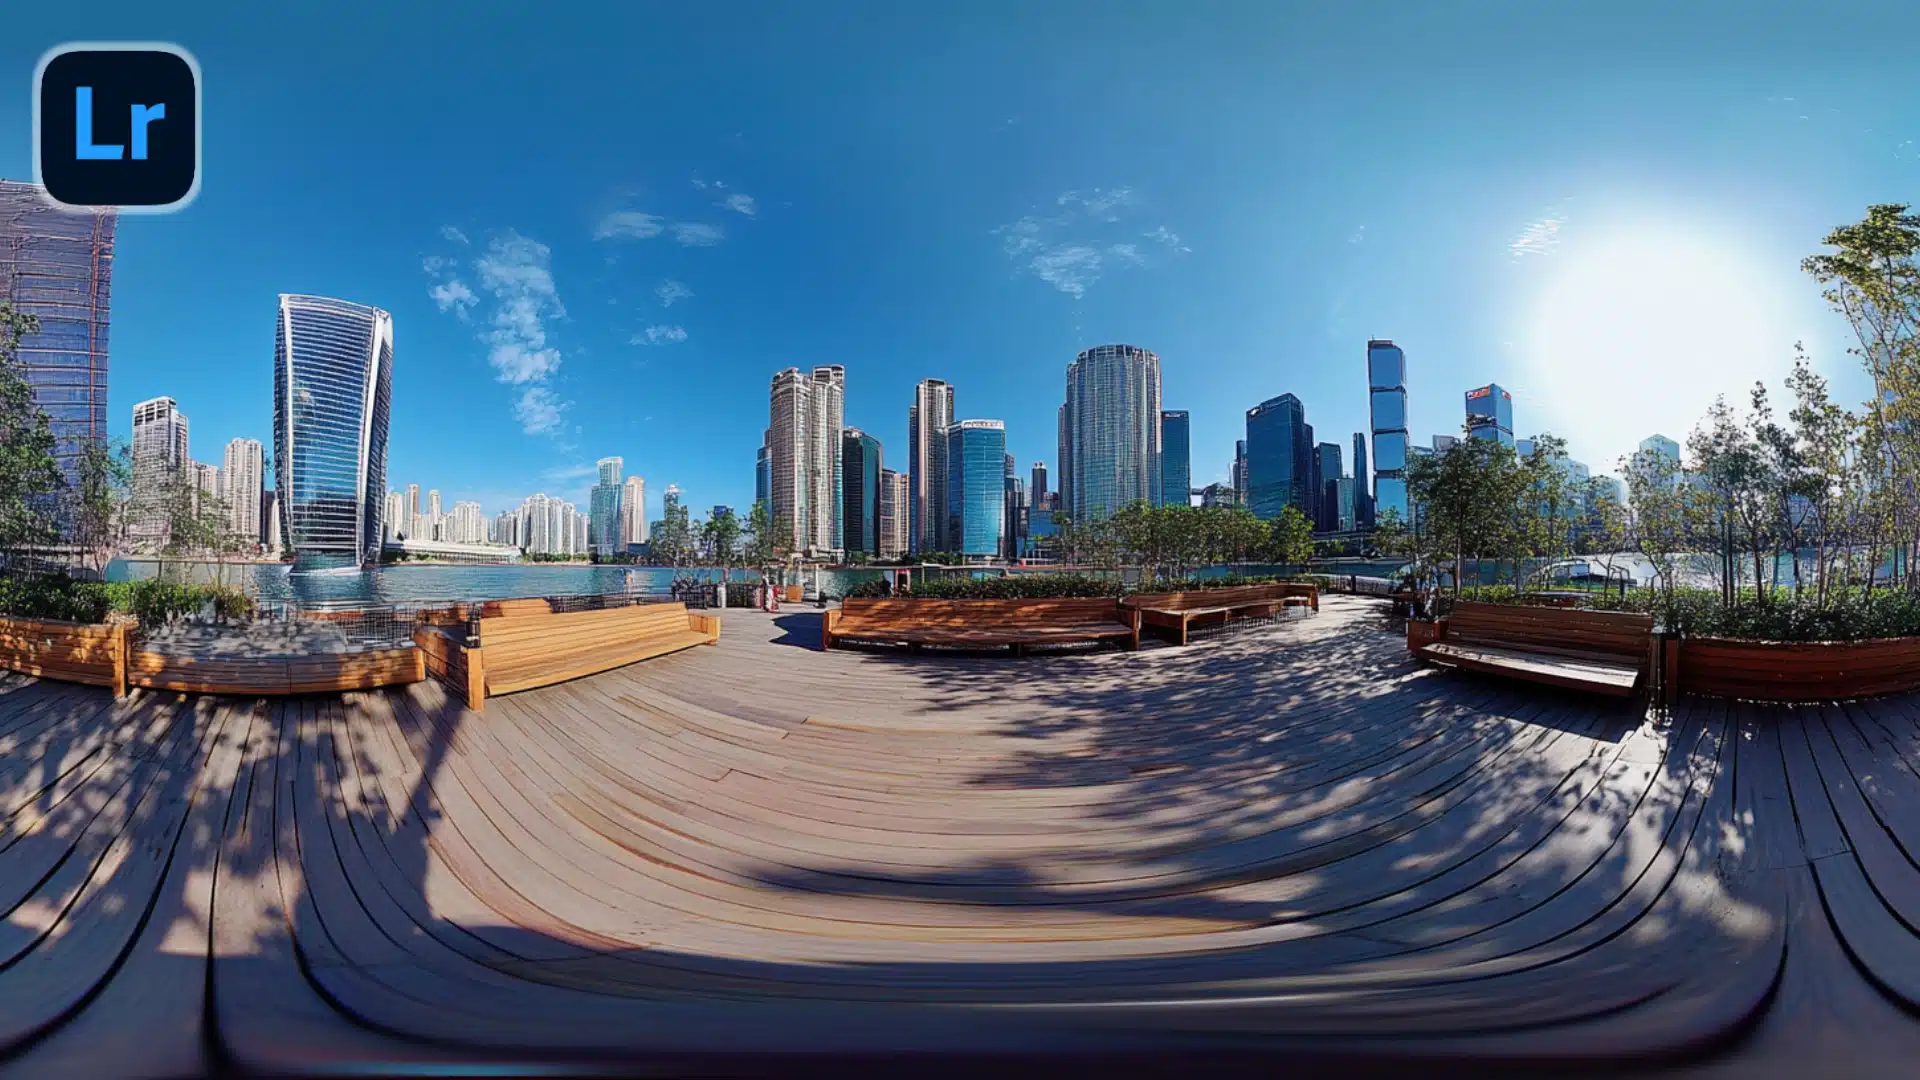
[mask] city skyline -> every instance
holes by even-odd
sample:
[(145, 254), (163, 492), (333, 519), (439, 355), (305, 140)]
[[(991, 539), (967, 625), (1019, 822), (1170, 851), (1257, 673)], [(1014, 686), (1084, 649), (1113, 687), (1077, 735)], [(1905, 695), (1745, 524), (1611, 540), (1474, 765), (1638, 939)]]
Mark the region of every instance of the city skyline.
[[(212, 12), (173, 12), (162, 25), (128, 5), (14, 12), (1, 50), (26, 71), (49, 43), (92, 35), (102, 19), (148, 27), (193, 49), (208, 73), (206, 190), (184, 214), (117, 222), (108, 430), (124, 438), (133, 402), (174, 395), (210, 446), (260, 438), (272, 395), (256, 315), (280, 290), (352, 297), (392, 312), (402, 331), (391, 466), (499, 510), (540, 489), (584, 501), (597, 457), (614, 452), (715, 502), (750, 504), (749, 461), (765, 425), (749, 411), (678, 407), (742, 393), (782, 366), (845, 365), (848, 415), (890, 448), (908, 444), (899, 404), (929, 374), (961, 386), (966, 414), (1001, 417), (1019, 459), (1052, 459), (1059, 364), (1100, 342), (1135, 341), (1163, 358), (1166, 401), (1190, 412), (1194, 488), (1223, 479), (1246, 407), (1295, 392), (1324, 432), (1367, 430), (1365, 403), (1351, 392), (1353, 341), (1390, 336), (1414, 354), (1408, 426), (1421, 439), (1455, 430), (1460, 392), (1493, 381), (1512, 390), (1522, 430), (1552, 430), (1595, 469), (1610, 469), (1651, 429), (1682, 439), (1716, 394), (1781, 375), (1801, 339), (1844, 402), (1868, 392), (1798, 259), (1866, 202), (1896, 200), (1920, 179), (1917, 73), (1891, 56), (1898, 28), (1883, 19), (1847, 63), (1799, 55), (1799, 43), (1836, 16), (1786, 13), (1730, 43), (1717, 17), (1659, 9), (1660, 35), (1629, 34), (1630, 12), (1596, 28), (1572, 13), (1475, 10), (1451, 20), (1369, 24), (1286, 4), (1246, 5), (1216, 27), (1166, 14), (1083, 29), (1094, 8), (1065, 1), (1012, 25), (987, 17), (930, 60), (907, 63), (938, 21), (908, 10), (869, 20), (826, 9), (764, 27), (691, 11), (487, 13), (465, 25), (348, 1), (336, 16), (376, 18), (382, 33), (352, 45), (328, 33), (262, 36)], [(555, 116), (593, 71), (624, 99), (691, 101), (684, 116), (636, 115), (632, 139), (597, 141)], [(384, 164), (378, 185), (347, 169), (301, 165), (314, 139), (359, 147)], [(1627, 417), (1579, 407), (1595, 379), (1663, 390)], [(413, 120), (390, 101), (455, 84), (474, 106)], [(1861, 112), (1838, 116), (1836, 93), (1867, 72), (1888, 88)], [(459, 161), (445, 147), (489, 145), (503, 128), (521, 145), (511, 160)], [(647, 66), (622, 61), (614, 44), (637, 35), (675, 47)], [(439, 451), (478, 426), (490, 434), (466, 461), (442, 461)], [(0, 147), (0, 176), (30, 175), (25, 139)], [(395, 69), (398, 83), (375, 89), (346, 77), (360, 63)], [(1558, 42), (1551, 70), (1507, 61), (1543, 39)], [(1151, 55), (1152, 87), (1103, 77)], [(25, 94), (0, 102), (0, 125), (27, 130)], [(277, 122), (306, 101), (329, 102), (305, 130)], [(1392, 81), (1343, 79), (1361, 61), (1392, 63)], [(953, 96), (958, 78), (995, 71), (982, 93)], [(1247, 140), (1245, 117), (1278, 137)], [(846, 81), (816, 78), (828, 58)]]

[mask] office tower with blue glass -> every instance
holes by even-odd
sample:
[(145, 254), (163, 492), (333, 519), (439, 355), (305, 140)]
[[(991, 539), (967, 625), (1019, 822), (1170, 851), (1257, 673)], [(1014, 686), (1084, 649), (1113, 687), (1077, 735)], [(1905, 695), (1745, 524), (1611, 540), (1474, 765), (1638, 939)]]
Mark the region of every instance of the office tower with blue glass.
[(1338, 530), (1341, 513), (1338, 502), (1337, 483), (1344, 475), (1341, 446), (1337, 443), (1321, 442), (1316, 445), (1315, 458), (1317, 483), (1312, 492), (1315, 509), (1314, 518), (1317, 528), (1323, 531)]
[(1290, 392), (1260, 403), (1246, 413), (1246, 477), (1248, 488), (1247, 505), (1256, 516), (1266, 521), (1278, 517), (1285, 507), (1294, 506), (1311, 521), (1316, 517), (1314, 503), (1309, 497), (1314, 471), (1312, 434), (1305, 417), (1304, 405)]
[(843, 542), (845, 551), (877, 555), (881, 552), (880, 539), (882, 447), (877, 439), (857, 428), (845, 428), (842, 433), (843, 487)]
[(946, 432), (946, 454), (947, 532), (952, 550), (971, 562), (987, 562), (1000, 554), (1004, 532), (1005, 483), (1005, 428), (1002, 420), (974, 419), (951, 424)]
[(945, 474), (946, 429), (953, 423), (955, 392), (953, 385), (938, 379), (925, 379), (917, 384), (908, 419), (908, 524), (910, 552), (917, 553), (947, 550), (945, 534), (946, 509)]
[(38, 185), (0, 180), (0, 302), (11, 306), (16, 314), (36, 317), (40, 326), (16, 342), (16, 356), (37, 407), (48, 416), (58, 465), (70, 482), (76, 478), (76, 458), (85, 442), (107, 438), (108, 362), (111, 281), (115, 256), (116, 216), (112, 210), (80, 210), (56, 207)]
[(1373, 339), (1367, 343), (1367, 368), (1369, 387), (1369, 415), (1373, 446), (1372, 465), (1374, 478), (1373, 515), (1376, 524), (1390, 513), (1404, 525), (1408, 520), (1407, 490), (1405, 478), (1409, 441), (1407, 424), (1406, 365), (1404, 351), (1388, 339)]
[(771, 431), (763, 433), (763, 441), (757, 452), (756, 459), (755, 488), (755, 502), (763, 507), (771, 520), (770, 494), (771, 484), (771, 466), (769, 445)]
[(1135, 502), (1153, 503), (1161, 495), (1161, 391), (1159, 358), (1151, 351), (1118, 343), (1085, 350), (1068, 366), (1064, 420), (1070, 454), (1071, 502), (1066, 508), (1077, 522), (1098, 521)]
[(393, 321), (388, 311), (328, 297), (281, 294), (276, 329), (274, 388), (275, 485), (282, 494), (286, 542), (295, 557), (294, 572), (375, 564), (380, 556), (393, 362)]
[(597, 460), (598, 482), (590, 492), (589, 546), (593, 554), (605, 556), (618, 553), (623, 550), (621, 531), (624, 462), (622, 457), (614, 456)]
[(1490, 384), (1468, 391), (1465, 396), (1466, 427), (1469, 437), (1496, 442), (1510, 448), (1516, 446), (1513, 430), (1512, 399), (1510, 393), (1496, 384)]
[(1191, 481), (1191, 464), (1189, 412), (1185, 410), (1163, 410), (1160, 415), (1161, 459), (1161, 492), (1157, 501), (1165, 505), (1184, 507), (1190, 505)]
[(1359, 529), (1371, 528), (1373, 523), (1365, 432), (1355, 432), (1352, 437), (1354, 462), (1353, 473), (1354, 480), (1351, 511), (1353, 522), (1352, 528)]

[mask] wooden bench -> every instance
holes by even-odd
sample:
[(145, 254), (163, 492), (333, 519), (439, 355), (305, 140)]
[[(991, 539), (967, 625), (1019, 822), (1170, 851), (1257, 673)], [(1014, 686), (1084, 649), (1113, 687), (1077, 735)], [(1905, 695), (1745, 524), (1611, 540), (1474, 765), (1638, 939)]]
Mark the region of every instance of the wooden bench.
[(1123, 604), (1140, 612), (1143, 625), (1171, 630), (1180, 645), (1188, 644), (1191, 624), (1218, 621), (1223, 623), (1233, 618), (1269, 615), (1285, 607), (1306, 607), (1318, 612), (1318, 586), (1305, 583), (1272, 583), (1265, 584), (1137, 595), (1125, 598)]
[(425, 679), (426, 670), (422, 650), (409, 646), (299, 657), (199, 657), (140, 650), (130, 653), (127, 678), (131, 686), (180, 692), (251, 695), (273, 695), (340, 692), (409, 684)]
[(1653, 663), (1652, 616), (1641, 614), (1465, 602), (1456, 604), (1452, 615), (1437, 622), (1437, 640), (1413, 650), (1421, 658), (1453, 666), (1557, 686), (1631, 698), (1644, 683)]
[[(547, 612), (545, 601), (506, 601), (488, 604), (478, 622), (479, 648), (466, 647), (463, 656), (454, 659), (448, 648), (437, 644), (427, 651), (437, 675), (445, 678), (457, 671), (469, 706), (478, 709), (484, 697), (516, 692), (601, 672), (697, 645), (717, 643), (720, 625), (719, 617), (689, 613), (682, 603), (645, 604), (558, 614)], [(452, 637), (458, 630), (424, 626), (421, 632)]]
[(0, 667), (36, 677), (108, 687), (119, 697), (126, 693), (126, 659), (128, 648), (126, 624), (87, 624), (63, 621), (0, 617)]
[(1110, 640), (1121, 642), (1129, 649), (1139, 648), (1140, 611), (1123, 606), (1113, 599), (936, 600), (932, 599), (849, 598), (837, 609), (824, 612), (821, 649), (829, 649), (836, 641), (850, 640), (914, 646), (1010, 647), (1017, 656), (1028, 646)]

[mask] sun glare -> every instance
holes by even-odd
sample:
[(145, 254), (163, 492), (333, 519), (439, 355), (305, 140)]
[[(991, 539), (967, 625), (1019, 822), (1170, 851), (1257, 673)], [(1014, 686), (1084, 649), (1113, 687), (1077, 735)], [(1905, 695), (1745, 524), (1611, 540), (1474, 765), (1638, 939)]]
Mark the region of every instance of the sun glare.
[(1791, 362), (1795, 340), (1791, 265), (1775, 268), (1742, 253), (1737, 245), (1702, 233), (1650, 228), (1569, 239), (1553, 256), (1527, 266), (1543, 274), (1521, 344), (1526, 381), (1515, 405), (1537, 419), (1515, 422), (1522, 435), (1544, 428), (1569, 438), (1570, 452), (1597, 472), (1612, 472), (1642, 438), (1657, 432), (1682, 441), (1719, 394), (1744, 408), (1748, 387), (1762, 378), (1776, 391)]

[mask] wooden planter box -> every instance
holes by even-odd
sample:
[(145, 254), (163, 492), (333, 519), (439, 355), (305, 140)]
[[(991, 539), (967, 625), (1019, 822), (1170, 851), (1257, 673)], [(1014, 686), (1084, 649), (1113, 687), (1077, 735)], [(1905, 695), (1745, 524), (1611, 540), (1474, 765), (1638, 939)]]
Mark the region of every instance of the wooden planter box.
[(0, 667), (39, 677), (111, 688), (117, 698), (125, 695), (127, 683), (128, 627), (126, 623), (96, 624), (0, 617)]
[(1445, 620), (1415, 620), (1409, 619), (1407, 623), (1407, 641), (1409, 651), (1416, 651), (1444, 639), (1445, 635)]
[(1920, 638), (1893, 638), (1851, 642), (1783, 643), (1711, 638), (1690, 638), (1679, 641), (1677, 664), (1670, 664), (1666, 677), (1680, 692), (1763, 701), (1802, 701), (1850, 699), (1900, 693), (1920, 689)]

